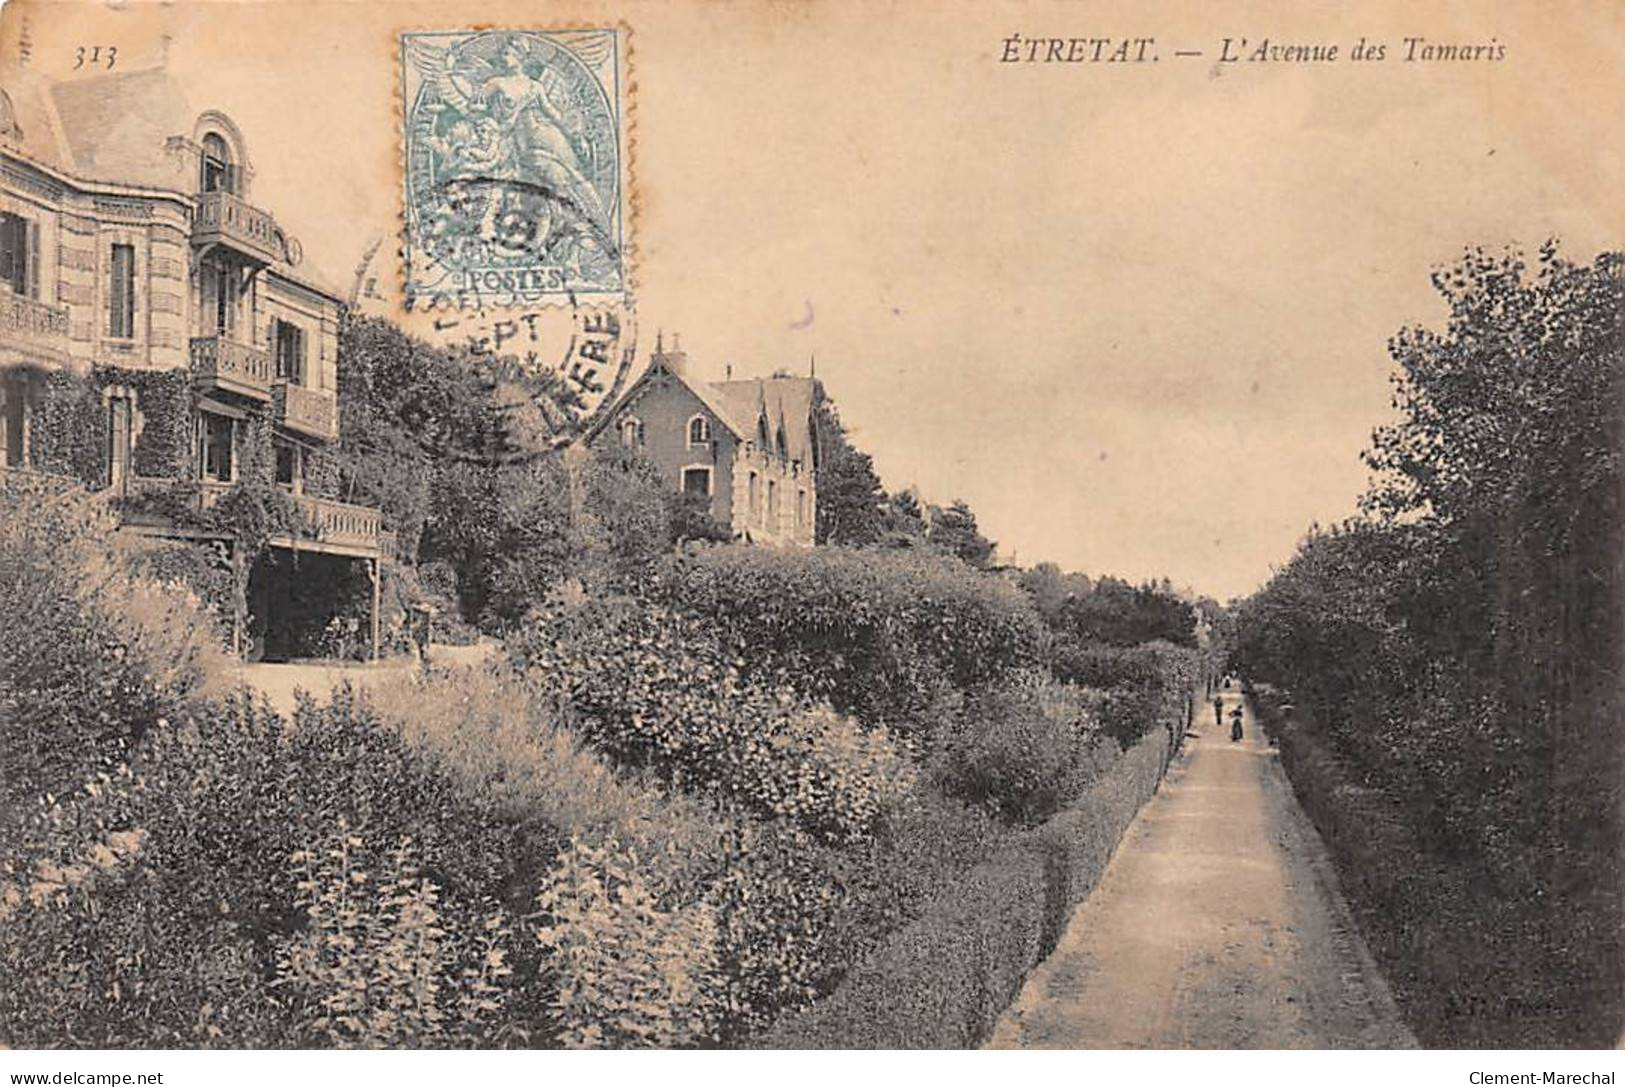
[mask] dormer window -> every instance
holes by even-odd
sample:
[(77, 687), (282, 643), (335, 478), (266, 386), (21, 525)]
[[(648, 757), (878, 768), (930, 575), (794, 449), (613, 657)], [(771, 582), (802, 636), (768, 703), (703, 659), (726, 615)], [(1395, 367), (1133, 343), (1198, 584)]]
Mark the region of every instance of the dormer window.
[(698, 446), (708, 444), (711, 440), (711, 428), (709, 418), (702, 414), (697, 414), (689, 419), (687, 441), (690, 446)]
[(764, 451), (771, 449), (767, 416), (763, 415), (758, 417), (756, 445)]
[(643, 446), (643, 425), (636, 417), (628, 417), (620, 423), (621, 444), (624, 448), (635, 449)]
[(235, 192), (235, 173), (229, 148), (224, 138), (215, 133), (209, 133), (203, 137), (200, 179), (200, 191), (204, 193), (223, 192)]
[(788, 446), (786, 433), (782, 425), (778, 429), (776, 435), (776, 448), (778, 455), (782, 458), (788, 458)]

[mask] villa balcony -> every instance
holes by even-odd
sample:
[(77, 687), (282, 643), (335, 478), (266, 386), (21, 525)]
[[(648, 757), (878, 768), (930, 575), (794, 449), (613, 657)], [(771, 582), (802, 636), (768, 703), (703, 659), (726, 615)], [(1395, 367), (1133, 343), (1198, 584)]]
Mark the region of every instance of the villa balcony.
[(271, 400), (272, 370), (270, 355), (265, 351), (221, 337), (194, 337), (190, 343), (192, 372), (199, 382), (228, 392), (262, 401)]
[(9, 288), (0, 287), (0, 364), (37, 364), (60, 365), (68, 359), (68, 312), (66, 307), (47, 304), (12, 293)]
[(211, 192), (199, 195), (195, 217), (192, 226), (192, 241), (195, 246), (204, 247), (222, 246), (230, 249), (257, 265), (271, 264), (283, 257), (284, 253), (275, 221), (271, 214), (250, 204), (233, 194), (224, 192)]
[(338, 437), (338, 408), (335, 394), (331, 391), (314, 389), (282, 380), (274, 386), (272, 402), (276, 421), (281, 426), (324, 441), (332, 441)]
[[(396, 534), (383, 528), (381, 513), (377, 509), (304, 494), (289, 495), (305, 520), (305, 534), (272, 536), (269, 541), (273, 546), (365, 558), (393, 559), (396, 547)], [(133, 477), (127, 483), (127, 495), (138, 500), (166, 493), (192, 514), (212, 510), (237, 484), (214, 481), (160, 479)], [(161, 508), (147, 507), (125, 512), (124, 524), (145, 528), (151, 535), (212, 535), (208, 530), (179, 531), (175, 516), (165, 517)]]
[(323, 550), (353, 554), (390, 557), (392, 553), (394, 534), (383, 529), (381, 514), (377, 509), (306, 495), (297, 495), (294, 500), (315, 532), (314, 542)]

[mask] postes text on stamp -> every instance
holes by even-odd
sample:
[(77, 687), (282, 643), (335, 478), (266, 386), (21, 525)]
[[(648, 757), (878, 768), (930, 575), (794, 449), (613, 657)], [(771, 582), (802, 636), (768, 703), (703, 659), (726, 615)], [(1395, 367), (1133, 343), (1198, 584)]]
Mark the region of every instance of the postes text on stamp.
[(408, 308), (544, 304), (550, 301), (624, 299), (627, 287), (625, 231), (626, 145), (621, 103), (622, 42), (616, 29), (563, 31), (408, 32), (400, 35), (405, 161), (405, 301)]

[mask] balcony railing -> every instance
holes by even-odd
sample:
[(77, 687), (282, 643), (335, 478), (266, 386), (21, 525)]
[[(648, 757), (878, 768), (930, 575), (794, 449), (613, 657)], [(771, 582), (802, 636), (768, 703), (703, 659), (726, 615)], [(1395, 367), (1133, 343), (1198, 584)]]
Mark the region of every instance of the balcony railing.
[(0, 287), (0, 343), (26, 352), (32, 350), (54, 362), (66, 356), (68, 335), (68, 312), (66, 307), (52, 305), (12, 293), (8, 288)]
[[(283, 546), (327, 545), (366, 557), (376, 556), (393, 557), (395, 550), (395, 534), (383, 529), (381, 515), (377, 509), (309, 495), (297, 494), (290, 496), (304, 518), (308, 534), (295, 539), (273, 537), (273, 542)], [(127, 494), (133, 498), (171, 490), (184, 497), (184, 506), (195, 511), (208, 511), (238, 484), (207, 480), (180, 480), (131, 477), (127, 484)]]
[(262, 400), (271, 399), (271, 360), (267, 352), (217, 336), (191, 339), (191, 367), (196, 378), (214, 384), (227, 391)]
[(329, 442), (337, 437), (337, 402), (333, 391), (315, 389), (285, 381), (276, 384), (273, 390), (273, 404), (276, 421), (282, 426)]
[(284, 255), (275, 221), (271, 214), (250, 204), (233, 194), (221, 192), (199, 194), (192, 230), (192, 240), (195, 245), (224, 245), (260, 264), (275, 262)]
[(317, 542), (375, 550), (383, 550), (386, 536), (393, 536), (383, 530), (380, 510), (307, 495), (298, 495), (295, 500), (316, 534)]

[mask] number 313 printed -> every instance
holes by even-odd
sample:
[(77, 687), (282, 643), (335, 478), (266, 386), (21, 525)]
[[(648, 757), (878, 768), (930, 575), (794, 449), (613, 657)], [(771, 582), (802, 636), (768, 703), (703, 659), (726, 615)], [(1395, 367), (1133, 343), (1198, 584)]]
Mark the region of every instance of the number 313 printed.
[(86, 66), (103, 66), (107, 69), (112, 69), (115, 64), (117, 53), (117, 45), (97, 45), (87, 46), (81, 45), (76, 48), (75, 62), (73, 68), (77, 70)]

